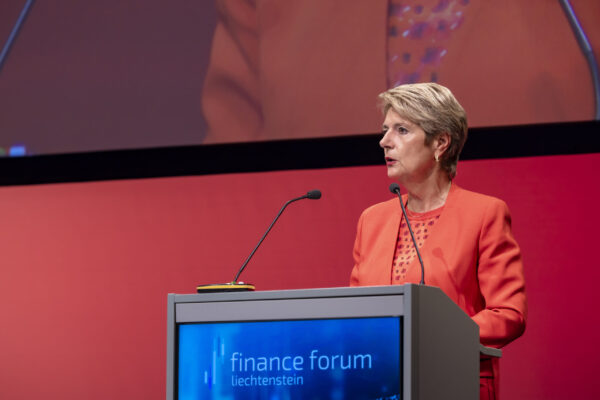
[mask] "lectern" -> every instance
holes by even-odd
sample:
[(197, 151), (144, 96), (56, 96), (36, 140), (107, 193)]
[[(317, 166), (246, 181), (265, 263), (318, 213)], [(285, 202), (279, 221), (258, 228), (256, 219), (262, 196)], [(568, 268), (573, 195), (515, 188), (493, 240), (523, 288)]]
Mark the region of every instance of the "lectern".
[(386, 400), (399, 399), (414, 400), (445, 399), (476, 400), (479, 396), (479, 368), (480, 350), (478, 326), (438, 288), (408, 284), (400, 286), (319, 289), (183, 295), (168, 294), (167, 361), (167, 400), (210, 399), (372, 399)]

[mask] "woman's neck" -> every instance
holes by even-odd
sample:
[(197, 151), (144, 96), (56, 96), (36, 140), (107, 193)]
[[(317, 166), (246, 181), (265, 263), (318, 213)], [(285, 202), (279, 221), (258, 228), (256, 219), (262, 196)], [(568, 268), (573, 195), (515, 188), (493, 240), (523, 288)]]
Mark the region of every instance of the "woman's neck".
[(424, 213), (438, 208), (444, 205), (451, 187), (451, 180), (444, 174), (432, 180), (405, 186), (408, 192), (408, 208), (414, 212)]

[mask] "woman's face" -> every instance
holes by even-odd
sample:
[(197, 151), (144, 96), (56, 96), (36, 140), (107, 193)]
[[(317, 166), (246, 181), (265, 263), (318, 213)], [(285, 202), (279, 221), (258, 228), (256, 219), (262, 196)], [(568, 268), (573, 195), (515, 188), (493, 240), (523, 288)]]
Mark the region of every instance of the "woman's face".
[(433, 146), (429, 146), (425, 144), (425, 132), (417, 125), (403, 118), (391, 108), (387, 113), (383, 125), (383, 130), (384, 136), (380, 141), (380, 145), (384, 150), (388, 177), (389, 177), (403, 184), (422, 182), (435, 171), (436, 162), (435, 162)]

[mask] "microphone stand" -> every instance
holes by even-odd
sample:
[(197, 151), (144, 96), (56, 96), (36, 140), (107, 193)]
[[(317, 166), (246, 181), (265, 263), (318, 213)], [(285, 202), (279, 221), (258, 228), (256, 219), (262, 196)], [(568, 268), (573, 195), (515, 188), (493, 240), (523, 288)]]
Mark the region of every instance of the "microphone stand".
[(421, 275), (420, 286), (425, 284), (424, 274), (425, 276), (424, 265), (423, 260), (422, 260), (414, 234), (408, 218), (406, 210), (401, 197), (399, 184), (395, 183), (392, 183), (389, 188), (390, 191), (395, 194), (399, 197), (401, 207), (403, 215), (408, 227), (414, 247), (416, 251), (420, 263), (421, 271)]
[(312, 190), (305, 195), (289, 200), (284, 204), (261, 238), (258, 243), (247, 258), (239, 270), (232, 282), (221, 284), (198, 285), (196, 289), (198, 293), (222, 292), (245, 291), (254, 291), (255, 287), (254, 285), (238, 281), (239, 277), (246, 267), (248, 263), (264, 240), (274, 225), (288, 205), (296, 201), (308, 198), (309, 199), (321, 199), (321, 192), (318, 190)]

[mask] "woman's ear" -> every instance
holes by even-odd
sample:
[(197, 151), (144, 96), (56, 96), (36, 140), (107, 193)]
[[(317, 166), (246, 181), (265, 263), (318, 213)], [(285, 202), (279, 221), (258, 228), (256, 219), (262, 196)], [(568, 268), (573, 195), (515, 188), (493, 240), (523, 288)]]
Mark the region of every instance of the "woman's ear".
[(451, 138), (449, 134), (446, 132), (442, 132), (444, 133), (439, 134), (434, 141), (434, 147), (433, 149), (435, 153), (436, 157), (441, 158), (442, 156), (447, 150), (451, 142)]

